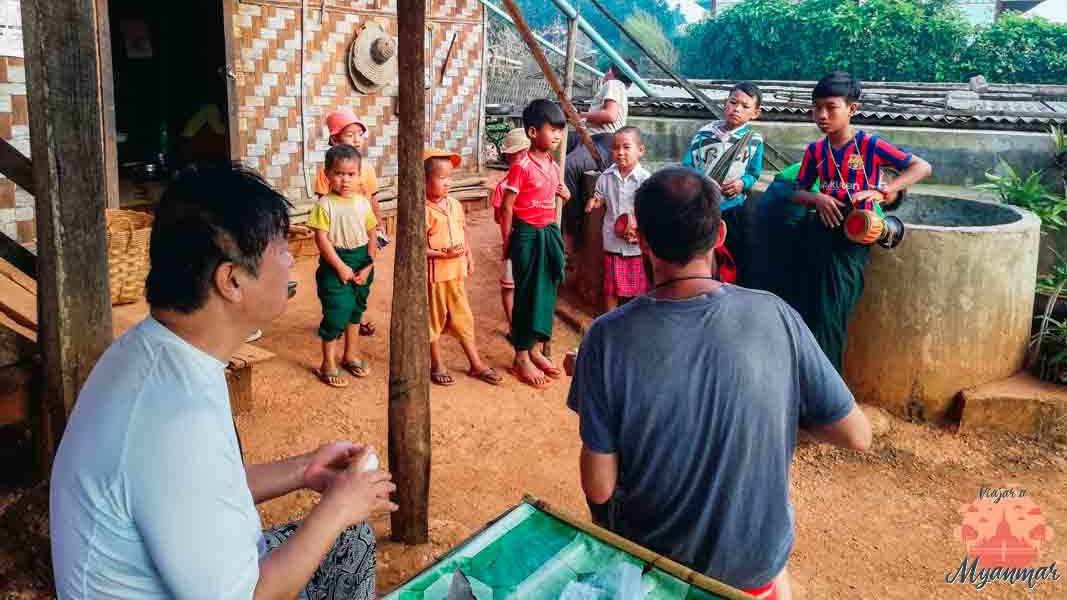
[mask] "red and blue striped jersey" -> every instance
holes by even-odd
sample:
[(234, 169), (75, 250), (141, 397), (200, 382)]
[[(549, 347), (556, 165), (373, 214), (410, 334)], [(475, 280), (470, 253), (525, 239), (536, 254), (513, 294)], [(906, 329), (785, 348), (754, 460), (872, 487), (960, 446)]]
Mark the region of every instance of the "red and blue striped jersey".
[(820, 191), (847, 203), (851, 194), (870, 189), (881, 189), (880, 170), (882, 166), (888, 166), (900, 171), (905, 170), (912, 158), (912, 154), (901, 150), (879, 136), (868, 134), (861, 129), (852, 140), (839, 149), (833, 149), (826, 137), (808, 145), (803, 158), (797, 180), (797, 189), (810, 189), (817, 177), (820, 183)]

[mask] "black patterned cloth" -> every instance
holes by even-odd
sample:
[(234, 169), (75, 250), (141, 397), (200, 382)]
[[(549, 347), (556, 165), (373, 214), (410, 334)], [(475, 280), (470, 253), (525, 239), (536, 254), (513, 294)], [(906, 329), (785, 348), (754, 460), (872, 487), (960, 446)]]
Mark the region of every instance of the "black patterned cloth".
[[(300, 600), (373, 600), (376, 596), (376, 561), (375, 556), (376, 540), (372, 529), (365, 521), (343, 531), (300, 595)], [(264, 531), (268, 553), (279, 547), (296, 532), (300, 524), (295, 522)]]

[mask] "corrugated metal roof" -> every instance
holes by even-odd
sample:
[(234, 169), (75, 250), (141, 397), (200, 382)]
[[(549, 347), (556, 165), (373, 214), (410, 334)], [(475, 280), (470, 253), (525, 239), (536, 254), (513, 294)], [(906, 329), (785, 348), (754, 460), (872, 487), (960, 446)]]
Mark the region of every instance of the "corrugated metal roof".
[[(966, 111), (946, 108), (946, 95), (951, 91), (968, 91), (967, 85), (890, 83), (879, 83), (865, 90), (857, 122), (868, 124), (896, 124), (916, 126), (985, 129), (1046, 130), (1050, 123), (1067, 123), (1067, 89), (1063, 86), (993, 86), (973, 99), (973, 104)], [(656, 81), (652, 89), (662, 97), (650, 98), (632, 87), (630, 97), (630, 113), (636, 116), (663, 116), (711, 118), (704, 106), (690, 97), (681, 87)], [(764, 88), (763, 109), (766, 119), (810, 120), (810, 94), (814, 82), (756, 82)], [(728, 94), (729, 85), (724, 82), (708, 82), (694, 81), (712, 101), (723, 102)]]

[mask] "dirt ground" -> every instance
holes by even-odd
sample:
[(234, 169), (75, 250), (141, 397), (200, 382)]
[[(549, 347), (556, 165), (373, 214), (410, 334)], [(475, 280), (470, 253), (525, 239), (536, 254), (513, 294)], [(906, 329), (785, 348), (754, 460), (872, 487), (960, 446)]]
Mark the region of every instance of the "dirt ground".
[[(875, 447), (868, 453), (854, 453), (802, 441), (795, 458), (791, 485), (797, 532), (795, 549), (789, 564), (797, 599), (1067, 598), (1067, 580), (1041, 583), (1032, 594), (1020, 584), (993, 583), (982, 590), (945, 582), (945, 575), (958, 569), (965, 552), (953, 529), (961, 524), (960, 506), (975, 499), (980, 487), (1024, 487), (1041, 508), (1056, 535), (1037, 560), (1042, 565), (1067, 558), (1067, 447), (1062, 440), (1037, 442), (1002, 436), (957, 435), (952, 429), (903, 422), (875, 409), (867, 409), (875, 424)], [(530, 493), (576, 515), (586, 515), (577, 469), (578, 441), (576, 416), (564, 406), (569, 382), (562, 380), (546, 391), (534, 391), (506, 375), (505, 385), (495, 388), (462, 375), (467, 366), (457, 343), (445, 341), (446, 360), (459, 381), (451, 388), (432, 387), (432, 478), (430, 504), (431, 544), (409, 548), (388, 541), (389, 519), (377, 519), (380, 592), (391, 590)], [(237, 418), (247, 460), (262, 461), (285, 457), (340, 438), (373, 444), (384, 452), (386, 442), (388, 339), (391, 279), (391, 250), (380, 263), (368, 313), (379, 333), (360, 341), (373, 375), (339, 392), (317, 382), (309, 370), (317, 364), (319, 349), (315, 331), (319, 317), (311, 260), (299, 261), (293, 273), (300, 286), (285, 315), (266, 330), (259, 344), (277, 354), (277, 359), (254, 368), (255, 404), (252, 414)], [(499, 241), (492, 219), (484, 212), (469, 216), (469, 234), (476, 249), (477, 271), (468, 285), (483, 354), (501, 373), (511, 360), (497, 288)], [(264, 504), (261, 509), (265, 526), (300, 518), (315, 502), (315, 494), (299, 493)], [(556, 355), (577, 344), (577, 333), (557, 322)]]

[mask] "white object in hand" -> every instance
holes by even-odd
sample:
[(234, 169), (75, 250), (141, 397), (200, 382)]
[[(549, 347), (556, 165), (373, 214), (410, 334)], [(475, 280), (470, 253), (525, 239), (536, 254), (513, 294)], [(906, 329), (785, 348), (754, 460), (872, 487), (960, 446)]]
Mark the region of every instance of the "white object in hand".
[(363, 470), (365, 472), (374, 471), (379, 469), (380, 463), (378, 458), (375, 453), (370, 453), (367, 458)]

